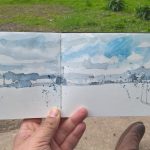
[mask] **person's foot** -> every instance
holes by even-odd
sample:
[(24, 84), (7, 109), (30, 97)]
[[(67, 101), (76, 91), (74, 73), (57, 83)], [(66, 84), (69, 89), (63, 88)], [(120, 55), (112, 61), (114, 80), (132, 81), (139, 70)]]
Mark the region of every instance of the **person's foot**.
[(132, 124), (123, 132), (123, 133), (120, 137), (117, 143), (115, 150), (139, 150), (139, 144), (145, 132), (145, 127), (143, 123), (141, 122), (136, 122)]

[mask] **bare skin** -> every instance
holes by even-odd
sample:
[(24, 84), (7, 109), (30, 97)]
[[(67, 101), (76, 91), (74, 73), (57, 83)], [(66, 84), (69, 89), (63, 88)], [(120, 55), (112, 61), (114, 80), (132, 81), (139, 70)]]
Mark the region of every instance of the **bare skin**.
[(20, 129), (18, 133), (15, 138), (14, 143), (13, 150), (73, 150), (78, 143), (84, 132), (86, 128), (86, 124), (82, 121), (86, 118), (87, 114), (87, 110), (83, 108), (81, 108), (77, 111), (69, 118), (65, 119), (61, 119), (61, 115), (59, 110), (55, 108), (53, 109), (52, 109), (47, 117), (43, 122), (42, 119), (27, 119), (22, 122)]

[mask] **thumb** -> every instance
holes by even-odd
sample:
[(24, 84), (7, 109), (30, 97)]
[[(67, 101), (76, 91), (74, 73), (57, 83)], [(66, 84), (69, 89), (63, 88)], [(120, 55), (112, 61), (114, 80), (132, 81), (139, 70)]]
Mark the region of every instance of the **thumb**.
[(45, 142), (50, 143), (50, 142), (54, 135), (59, 125), (60, 121), (60, 112), (57, 108), (53, 108), (49, 113), (49, 114), (45, 120), (43, 122), (38, 130), (36, 131), (35, 136), (36, 142), (42, 142), (40, 141)]

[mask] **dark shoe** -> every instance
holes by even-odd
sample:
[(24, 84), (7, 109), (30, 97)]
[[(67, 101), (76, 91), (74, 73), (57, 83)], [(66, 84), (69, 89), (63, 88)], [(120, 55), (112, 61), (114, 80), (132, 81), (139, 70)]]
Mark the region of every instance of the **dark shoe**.
[(136, 122), (132, 124), (123, 132), (123, 133), (120, 137), (119, 141), (117, 143), (115, 150), (139, 150), (139, 144), (145, 132), (145, 127), (143, 123), (141, 122)]

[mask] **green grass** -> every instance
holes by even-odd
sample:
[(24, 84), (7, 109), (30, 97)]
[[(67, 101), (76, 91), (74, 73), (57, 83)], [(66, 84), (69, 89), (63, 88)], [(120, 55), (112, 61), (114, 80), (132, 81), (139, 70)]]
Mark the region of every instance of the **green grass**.
[(150, 5), (150, 0), (123, 0), (127, 3), (125, 9), (121, 12), (112, 12), (107, 9), (107, 0), (0, 0), (0, 29), (3, 30), (26, 31), (43, 31), (66, 32), (150, 32), (150, 21), (145, 21), (138, 18), (135, 14), (135, 8), (140, 5)]

